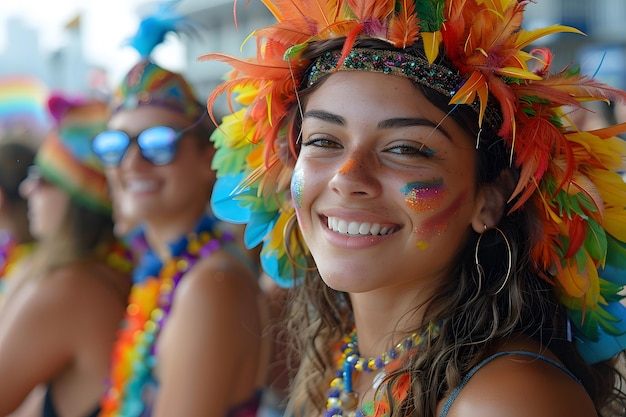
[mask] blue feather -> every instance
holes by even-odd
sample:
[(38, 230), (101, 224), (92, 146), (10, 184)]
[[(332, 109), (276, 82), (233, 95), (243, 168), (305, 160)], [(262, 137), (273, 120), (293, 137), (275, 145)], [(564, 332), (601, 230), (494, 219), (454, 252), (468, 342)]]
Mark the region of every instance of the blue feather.
[(598, 339), (594, 341), (581, 336), (577, 338), (576, 344), (578, 351), (588, 364), (593, 364), (608, 359), (626, 349), (626, 309), (621, 303), (612, 303), (605, 307), (608, 312), (617, 319), (616, 326), (619, 334), (613, 335), (600, 330), (598, 334)]
[(140, 23), (137, 33), (126, 42), (139, 52), (142, 58), (146, 58), (150, 56), (155, 47), (162, 43), (168, 33), (179, 33), (192, 31), (198, 24), (187, 17), (176, 12), (174, 8), (181, 0), (174, 0), (160, 3), (155, 13), (143, 19)]
[(229, 175), (218, 178), (213, 188), (211, 202), (211, 209), (215, 216), (222, 220), (237, 224), (243, 224), (250, 221), (251, 213), (249, 206), (244, 206), (231, 195), (232, 190), (236, 189), (242, 181), (244, 177), (244, 172), (237, 175)]

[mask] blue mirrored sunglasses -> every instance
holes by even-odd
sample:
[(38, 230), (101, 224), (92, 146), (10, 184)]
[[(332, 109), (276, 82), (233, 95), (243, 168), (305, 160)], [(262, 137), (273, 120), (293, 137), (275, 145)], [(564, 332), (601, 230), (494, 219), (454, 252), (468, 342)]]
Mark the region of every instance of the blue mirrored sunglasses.
[(105, 167), (116, 167), (120, 165), (128, 149), (133, 142), (136, 142), (143, 158), (144, 158), (154, 165), (161, 166), (171, 163), (175, 157), (179, 140), (184, 134), (196, 126), (204, 119), (205, 113), (200, 119), (190, 126), (178, 131), (171, 127), (167, 126), (153, 126), (143, 131), (136, 136), (132, 137), (125, 132), (120, 130), (110, 130), (102, 132), (95, 137), (92, 142), (92, 149)]

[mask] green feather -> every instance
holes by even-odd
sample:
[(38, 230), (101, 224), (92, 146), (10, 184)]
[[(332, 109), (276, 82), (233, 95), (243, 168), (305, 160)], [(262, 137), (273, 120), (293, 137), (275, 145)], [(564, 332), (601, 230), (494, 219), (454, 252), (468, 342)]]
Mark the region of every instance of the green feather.
[(609, 248), (607, 251), (606, 263), (614, 267), (622, 270), (626, 270), (626, 244), (620, 241), (611, 235), (607, 234), (607, 239)]
[(443, 11), (444, 9), (445, 0), (416, 0), (416, 6), (417, 14), (420, 20), (421, 31), (426, 32), (435, 32), (441, 29), (444, 19)]
[(607, 239), (605, 231), (596, 221), (590, 220), (587, 223), (588, 228), (584, 244), (585, 249), (586, 249), (592, 258), (596, 259), (604, 259), (605, 255), (607, 251)]
[[(248, 144), (235, 149), (224, 147), (219, 147), (214, 156), (212, 162), (212, 168), (217, 171), (217, 176), (230, 175), (234, 175), (240, 172), (242, 167), (246, 165), (246, 159), (254, 147), (254, 144)], [(217, 143), (218, 140), (217, 135), (224, 135), (218, 130), (216, 130), (213, 135), (212, 140)]]

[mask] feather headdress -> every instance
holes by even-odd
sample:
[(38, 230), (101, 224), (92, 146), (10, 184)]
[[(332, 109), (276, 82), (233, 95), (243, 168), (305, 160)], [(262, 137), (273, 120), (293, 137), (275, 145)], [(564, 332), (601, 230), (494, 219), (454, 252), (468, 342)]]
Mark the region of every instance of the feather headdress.
[[(347, 66), (355, 70), (353, 44), (359, 38), (377, 38), (400, 50), (421, 41), (427, 59), (410, 63), (430, 77), (409, 73), (410, 79), (441, 91), (444, 86), (451, 105), (470, 105), (477, 111), (479, 123), (488, 122), (490, 109), (498, 113), (497, 133), (506, 143), (511, 165), (521, 173), (512, 198), (514, 211), (532, 204), (539, 219), (532, 255), (537, 274), (553, 283), (573, 322), (580, 351), (589, 363), (603, 360), (626, 348), (626, 312), (619, 293), (626, 282), (626, 186), (618, 173), (625, 170), (626, 143), (615, 136), (626, 130), (625, 124), (594, 131), (581, 131), (569, 121), (563, 106), (581, 107), (585, 101), (625, 100), (626, 94), (569, 69), (556, 73), (550, 72), (551, 52), (545, 48), (523, 50), (543, 36), (561, 32), (581, 33), (573, 28), (557, 25), (529, 31), (522, 28), (523, 13), (528, 1), (502, 0), (262, 0), (278, 22), (253, 33), (257, 40), (256, 58), (240, 59), (213, 53), (200, 58), (226, 62), (234, 68), (229, 79), (219, 86), (208, 99), (209, 111), (220, 94), (234, 94), (241, 109), (224, 118), (213, 138), (218, 149), (214, 162), (219, 178), (212, 197), (215, 214), (234, 222), (247, 223), (245, 241), (250, 248), (263, 243), (262, 265), (282, 285), (293, 285), (304, 272), (306, 249), (297, 239), (283, 240), (284, 229), (294, 212), (289, 189), (296, 154), (276, 139), (288, 135), (289, 115), (296, 104), (296, 94), (311, 67), (323, 68), (301, 57), (312, 42), (345, 37), (344, 47), (334, 58), (327, 73)], [(405, 64), (384, 62), (384, 70), (408, 73)], [(447, 73), (436, 64), (443, 58), (452, 64)], [(438, 84), (424, 79), (431, 77), (442, 81)], [(370, 63), (370, 71), (379, 63)]]

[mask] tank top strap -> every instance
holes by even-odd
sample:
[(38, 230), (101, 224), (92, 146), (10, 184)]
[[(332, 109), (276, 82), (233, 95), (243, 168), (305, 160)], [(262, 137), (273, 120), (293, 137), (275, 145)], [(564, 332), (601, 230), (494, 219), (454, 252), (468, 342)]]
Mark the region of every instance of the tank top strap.
[(440, 414), (440, 417), (446, 417), (452, 405), (464, 387), (474, 375), (483, 367), (494, 360), (503, 356), (512, 355), (520, 355), (534, 358), (542, 360), (560, 369), (579, 383), (581, 383), (579, 379), (568, 369), (564, 366), (551, 358), (545, 356), (534, 352), (513, 350), (515, 351), (507, 351), (499, 352), (488, 357), (470, 370), (464, 377), (459, 385), (452, 392), (445, 403)]

